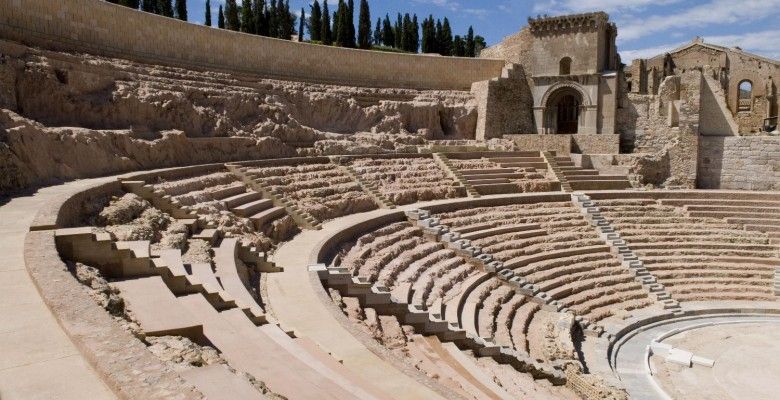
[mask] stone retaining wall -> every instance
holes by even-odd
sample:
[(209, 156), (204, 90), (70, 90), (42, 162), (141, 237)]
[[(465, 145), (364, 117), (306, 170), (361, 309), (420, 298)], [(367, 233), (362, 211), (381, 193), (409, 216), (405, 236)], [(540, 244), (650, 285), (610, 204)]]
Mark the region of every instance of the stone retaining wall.
[(353, 86), (454, 90), (469, 90), (472, 83), (500, 76), (505, 63), (501, 60), (462, 58), (377, 52), (291, 42), (202, 26), (135, 10), (98, 0), (0, 0), (0, 37), (30, 45), (62, 51), (77, 51), (167, 65), (258, 74), (269, 78), (339, 84)]
[(699, 149), (698, 186), (705, 189), (712, 189), (716, 188), (742, 190), (780, 190), (780, 137), (760, 136), (750, 136), (748, 137), (701, 137)]

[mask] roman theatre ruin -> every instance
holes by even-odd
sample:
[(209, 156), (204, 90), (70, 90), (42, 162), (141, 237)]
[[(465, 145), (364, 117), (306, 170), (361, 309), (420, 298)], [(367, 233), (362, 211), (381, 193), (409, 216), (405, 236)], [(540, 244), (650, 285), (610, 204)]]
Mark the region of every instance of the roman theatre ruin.
[(97, 0), (0, 0), (0, 399), (767, 399), (776, 398), (780, 368), (780, 138), (777, 133), (779, 62), (698, 39), (668, 53), (623, 64), (615, 44), (619, 29), (603, 12), (528, 19), (526, 27), (472, 59), (357, 50), (273, 39), (182, 22)]

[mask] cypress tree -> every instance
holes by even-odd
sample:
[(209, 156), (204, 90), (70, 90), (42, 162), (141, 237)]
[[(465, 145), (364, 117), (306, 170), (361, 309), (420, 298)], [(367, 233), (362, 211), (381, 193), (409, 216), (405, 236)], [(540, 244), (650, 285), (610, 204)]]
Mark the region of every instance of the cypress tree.
[(312, 41), (322, 41), (322, 11), (318, 0), (314, 0), (314, 2), (311, 8), (311, 12), (309, 24), (310, 37)]
[(487, 46), (486, 42), (484, 37), (477, 35), (474, 40), (475, 40), (475, 57), (479, 57), (482, 50), (486, 48)]
[(340, 7), (337, 3), (337, 7), (336, 9), (332, 14), (332, 34), (333, 44), (339, 46), (337, 38), (339, 27)]
[(474, 35), (474, 31), (472, 26), (470, 26), (465, 40), (465, 51), (466, 49), (465, 57), (474, 57), (476, 56)]
[(241, 13), (241, 32), (250, 33), (256, 33), (255, 28), (254, 18), (252, 10), (252, 4), (251, 0), (242, 0)]
[(389, 18), (389, 14), (388, 16), (387, 13), (385, 19), (383, 23), (383, 42), (385, 46), (390, 47), (394, 47), (395, 45), (394, 31)]
[(286, 40), (291, 40), (292, 36), (295, 32), (295, 28), (296, 18), (293, 13), (290, 12), (289, 0), (283, 1), (280, 0), (279, 12), (280, 18), (280, 38)]
[(405, 51), (411, 51), (412, 44), (411, 43), (413, 39), (413, 34), (411, 24), (411, 17), (407, 12), (403, 17), (401, 29), (402, 33), (401, 38), (401, 48)]
[(301, 8), (301, 16), (299, 22), (298, 37), (298, 41), (303, 43), (304, 39), (305, 26), (306, 20), (306, 16), (304, 8)]
[(143, 0), (141, 6), (142, 11), (153, 13), (157, 13), (157, 4), (156, 0)]
[(105, 0), (108, 2), (114, 4), (118, 4), (118, 0)]
[(323, 1), (322, 21), (321, 40), (323, 44), (328, 45), (332, 45), (333, 42), (331, 26), (331, 20), (327, 0)]
[(347, 47), (352, 48), (356, 48), (356, 31), (354, 21), (354, 0), (348, 0), (347, 5), (346, 19), (347, 33)]
[(348, 36), (350, 31), (348, 17), (349, 19), (349, 9), (347, 4), (342, 0), (340, 0), (339, 3), (337, 15), (336, 42), (338, 46), (345, 47), (349, 47), (349, 40)]
[(158, 0), (157, 5), (157, 10), (158, 14), (168, 17), (173, 17), (174, 15), (172, 0)]
[(218, 14), (218, 28), (223, 29), (225, 29), (225, 19), (222, 5), (219, 5)]
[(212, 26), (210, 0), (206, 0), (205, 7), (205, 14), (204, 25), (208, 26)]
[(456, 35), (453, 40), (453, 45), (452, 47), (453, 51), (453, 55), (457, 57), (464, 57), (466, 54), (466, 48), (465, 43), (461, 37), (460, 35)]
[(437, 53), (443, 55), (443, 44), (444, 40), (443, 33), (443, 27), (441, 21), (437, 18), (435, 28), (435, 38), (436, 43), (435, 47)]
[(270, 16), (268, 20), (269, 26), (269, 36), (274, 38), (278, 38), (280, 33), (279, 26), (279, 15), (278, 11), (277, 0), (271, 0), (270, 4), (269, 9)]
[(377, 20), (375, 29), (373, 35), (373, 41), (374, 45), (381, 45), (383, 41), (382, 28), (381, 18), (378, 18)]
[(175, 9), (177, 18), (183, 21), (187, 21), (188, 19), (187, 5), (186, 0), (176, 0), (176, 4)]
[(360, 9), (358, 31), (358, 46), (362, 49), (370, 49), (372, 44), (371, 24), (371, 20), (369, 6), (367, 0), (361, 0), (360, 5)]
[(442, 44), (443, 48), (439, 50), (441, 50), (442, 55), (448, 56), (452, 56), (452, 48), (453, 38), (451, 29), (449, 21), (445, 16), (442, 28), (443, 33), (442, 34)]
[(394, 29), (394, 38), (395, 40), (394, 47), (398, 49), (402, 49), (403, 39), (403, 32), (402, 17), (400, 13), (398, 13), (397, 18)]
[(226, 6), (225, 13), (226, 23), (227, 29), (235, 31), (240, 31), (240, 22), (238, 6), (236, 0), (226, 0)]
[(420, 30), (418, 18), (415, 13), (412, 20), (412, 42), (411, 51), (415, 53), (419, 52), (420, 40)]
[(253, 17), (255, 26), (254, 30), (256, 34), (264, 36), (268, 36), (268, 25), (267, 21), (265, 17), (265, 10), (266, 8), (264, 0), (255, 0), (253, 4)]
[(117, 4), (137, 10), (139, 7), (139, 0), (120, 0), (117, 2), (115, 1)]

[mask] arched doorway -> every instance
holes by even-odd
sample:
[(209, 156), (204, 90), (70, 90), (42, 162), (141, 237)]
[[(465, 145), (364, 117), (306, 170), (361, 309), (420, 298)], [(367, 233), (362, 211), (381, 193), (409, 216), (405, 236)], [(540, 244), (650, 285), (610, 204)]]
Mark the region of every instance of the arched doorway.
[(580, 100), (572, 94), (566, 94), (560, 98), (556, 106), (557, 119), (556, 117), (557, 134), (576, 134), (578, 131)]
[(581, 112), (583, 104), (582, 94), (574, 88), (569, 86), (559, 88), (551, 93), (546, 102), (545, 112), (546, 132), (554, 134), (577, 134), (580, 130), (582, 116)]

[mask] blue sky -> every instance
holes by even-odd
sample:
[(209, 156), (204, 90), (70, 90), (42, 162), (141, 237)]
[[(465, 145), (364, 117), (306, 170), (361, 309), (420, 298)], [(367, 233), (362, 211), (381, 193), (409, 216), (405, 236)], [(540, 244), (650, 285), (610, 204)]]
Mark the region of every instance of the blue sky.
[[(706, 42), (728, 46), (738, 46), (748, 51), (780, 60), (780, 0), (397, 0), (391, 1), (369, 0), (373, 21), (389, 12), (391, 17), (398, 12), (416, 13), (420, 16), (432, 14), (436, 17), (448, 17), (453, 25), (454, 34), (464, 34), (470, 25), (491, 44), (497, 43), (504, 37), (520, 30), (526, 23), (527, 17), (542, 14), (555, 15), (603, 10), (609, 13), (612, 21), (618, 24), (618, 46), (624, 63), (632, 59), (652, 56), (672, 49), (688, 42), (697, 36), (702, 36)], [(205, 0), (188, 0), (190, 21), (201, 23), (204, 17)], [(290, 0), (291, 8), (298, 10), (305, 6), (308, 14), (310, 0)], [(214, 10), (223, 0), (212, 0)], [(338, 0), (328, 0), (332, 7)], [(216, 24), (216, 11), (213, 15)]]

